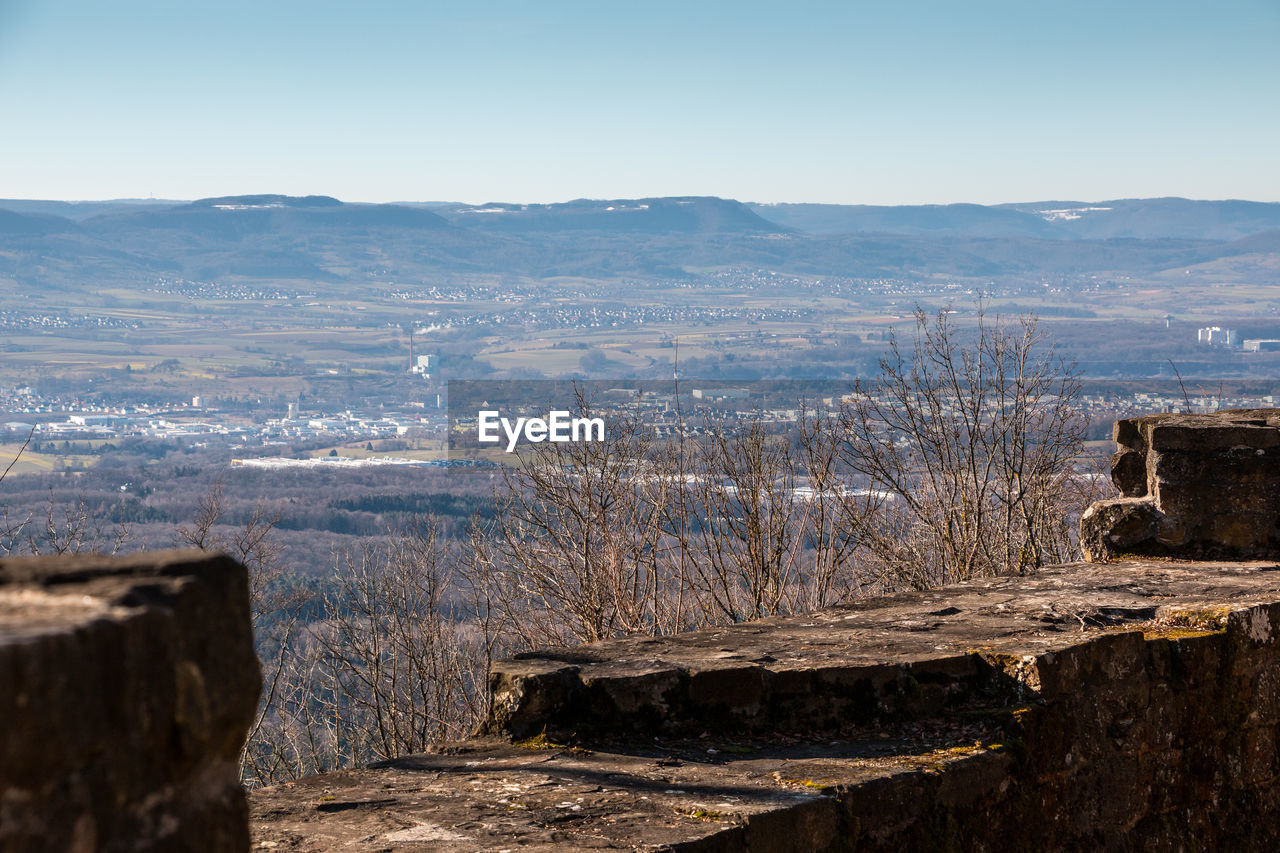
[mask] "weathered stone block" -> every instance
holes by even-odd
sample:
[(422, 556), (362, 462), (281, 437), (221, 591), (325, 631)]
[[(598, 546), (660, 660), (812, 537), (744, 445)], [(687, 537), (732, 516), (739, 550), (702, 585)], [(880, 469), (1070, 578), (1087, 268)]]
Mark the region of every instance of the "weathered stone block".
[(1113, 441), (1125, 448), (1145, 452), (1146, 444), (1135, 420), (1131, 419), (1122, 419), (1116, 421), (1113, 426)]
[(247, 808), (238, 770), (239, 754), (257, 705), (260, 676), (252, 639), (245, 568), (229, 558), (197, 552), (158, 552), (121, 558), (81, 557), (0, 560), (0, 761), (0, 851), (239, 851), (248, 850)]
[[(1084, 514), (1081, 530), (1085, 558), (1104, 561), (1119, 553), (1189, 557), (1261, 557), (1280, 551), (1280, 410), (1244, 410), (1202, 415), (1164, 414), (1118, 421), (1113, 432), (1122, 449), (1112, 458), (1112, 479), (1125, 497), (1120, 501), (1105, 501)], [(1150, 506), (1123, 501), (1149, 498)]]
[(1149, 449), (1156, 451), (1187, 451), (1200, 452), (1224, 450), (1240, 447), (1255, 449), (1272, 449), (1280, 447), (1280, 431), (1266, 425), (1242, 424), (1211, 416), (1189, 416), (1186, 422), (1173, 421), (1153, 425), (1149, 434)]
[(1096, 502), (1086, 510), (1081, 519), (1081, 546), (1086, 558), (1091, 561), (1105, 561), (1115, 554), (1126, 552), (1155, 538), (1162, 516), (1152, 498), (1125, 498)]
[(1124, 497), (1144, 497), (1147, 493), (1147, 474), (1145, 454), (1139, 451), (1125, 448), (1113, 455), (1111, 470), (1112, 481)]

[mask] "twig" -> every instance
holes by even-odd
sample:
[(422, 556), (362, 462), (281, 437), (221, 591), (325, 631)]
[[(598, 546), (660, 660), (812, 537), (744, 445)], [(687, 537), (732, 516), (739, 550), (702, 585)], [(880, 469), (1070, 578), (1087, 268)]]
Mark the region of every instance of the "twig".
[(19, 450), (4, 471), (0, 476), (0, 481), (3, 481), (13, 467), (17, 462), (30, 443), (33, 436), (35, 427), (33, 426), (23, 444)]
[(1170, 364), (1174, 371), (1184, 398), (1184, 401), (1188, 409), (1192, 408), (1192, 404), (1182, 379), (1180, 372), (1176, 366), (1172, 359), (1168, 359), (1168, 363)]

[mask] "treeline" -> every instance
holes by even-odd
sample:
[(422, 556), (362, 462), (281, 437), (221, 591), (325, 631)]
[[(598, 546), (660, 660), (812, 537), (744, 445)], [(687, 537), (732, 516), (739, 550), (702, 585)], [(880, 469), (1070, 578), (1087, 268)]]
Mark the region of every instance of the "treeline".
[[(160, 461), (111, 459), (69, 477), (59, 473), (14, 475), (0, 481), (0, 506), (5, 507), (13, 524), (26, 521), (26, 536), (51, 508), (82, 507), (86, 525), (106, 530), (122, 525), (129, 532), (121, 547), (127, 550), (174, 546), (173, 526), (195, 518), (200, 497), (221, 482), (223, 509), (219, 525), (230, 528), (246, 524), (261, 503), (279, 518), (276, 528), (291, 544), (283, 556), (289, 571), (304, 575), (324, 575), (330, 571), (331, 550), (352, 547), (352, 539), (384, 536), (388, 529), (422, 513), (435, 516), (445, 536), (452, 536), (471, 516), (490, 517), (494, 512), (491, 483), (487, 474), (469, 470), (406, 469), (382, 467), (336, 472), (304, 470), (270, 471), (226, 467), (225, 457), (184, 452)], [(310, 539), (290, 534), (311, 534)]]
[(355, 498), (332, 501), (328, 504), (332, 509), (379, 514), (404, 514), (446, 516), (461, 518), (479, 517), (491, 518), (496, 510), (491, 496), (453, 494), (448, 491), (434, 493), (382, 494), (367, 495)]

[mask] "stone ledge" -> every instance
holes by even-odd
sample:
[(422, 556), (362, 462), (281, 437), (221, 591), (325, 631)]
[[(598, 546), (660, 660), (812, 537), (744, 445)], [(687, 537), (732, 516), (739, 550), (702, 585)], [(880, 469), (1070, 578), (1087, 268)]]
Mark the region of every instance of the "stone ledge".
[(238, 774), (239, 751), (257, 705), (260, 677), (251, 637), (246, 569), (227, 557), (189, 551), (141, 553), (122, 558), (87, 556), (0, 560), (0, 715), (6, 730), (0, 745), (0, 851), (81, 850), (228, 851), (248, 849), (246, 805)]
[(434, 849), (900, 850), (962, 846), (970, 849), (1127, 847), (1135, 837), (1156, 848), (1267, 849), (1280, 841), (1280, 566), (1273, 562), (1219, 563), (1136, 560), (1055, 567), (1031, 578), (985, 579), (927, 593), (903, 594), (801, 617), (769, 620), (659, 640), (622, 640), (503, 663), (495, 677), (500, 704), (488, 727), (493, 736), (359, 771), (315, 777), (251, 794), (255, 841), (269, 848), (383, 850), (424, 842)]
[(803, 616), (771, 619), (659, 639), (633, 638), (520, 657), (497, 663), (492, 682), (494, 709), (484, 731), (518, 739), (544, 733), (558, 739), (589, 738), (621, 730), (647, 734), (690, 735), (706, 730), (793, 734), (835, 727), (928, 718), (948, 711), (1006, 705), (1022, 700), (1037, 678), (1036, 691), (1064, 689), (1023, 668), (1022, 659), (1065, 651), (1093, 636), (1086, 629), (1130, 629), (1179, 611), (1230, 602), (1235, 606), (1280, 599), (1280, 568), (1273, 563), (1185, 563), (1151, 560), (1108, 565), (1078, 564), (1054, 567), (1032, 577), (982, 579), (929, 592), (897, 594)]
[(430, 849), (439, 851), (635, 849), (724, 850), (818, 850), (836, 844), (842, 831), (843, 800), (853, 791), (918, 773), (933, 776), (966, 762), (963, 772), (970, 784), (998, 787), (1014, 761), (1007, 749), (975, 747), (972, 741), (911, 754), (897, 738), (864, 743), (763, 745), (731, 744), (718, 739), (666, 744), (628, 752), (547, 747), (527, 749), (487, 739), (445, 749), (444, 754), (417, 756), (376, 765), (371, 769), (328, 774), (252, 793), (256, 844), (297, 851), (400, 849), (409, 842), (430, 842)]

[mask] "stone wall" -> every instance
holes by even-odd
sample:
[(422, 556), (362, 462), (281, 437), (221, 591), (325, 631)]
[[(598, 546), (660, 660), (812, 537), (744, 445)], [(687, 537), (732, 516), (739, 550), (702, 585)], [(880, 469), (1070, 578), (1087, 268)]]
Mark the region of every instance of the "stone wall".
[(0, 563), (0, 852), (19, 853), (34, 851), (239, 851), (248, 850), (247, 805), (238, 774), (239, 753), (256, 707), (261, 680), (252, 641), (245, 567), (228, 558), (197, 552), (153, 552), (122, 558), (86, 557), (11, 559)]
[(1086, 559), (1105, 561), (1119, 554), (1200, 558), (1247, 558), (1280, 552), (1280, 410), (1235, 410), (1206, 415), (1161, 414), (1116, 422), (1113, 435), (1120, 448), (1112, 460), (1112, 479), (1124, 497), (1094, 504), (1082, 520), (1082, 538)]

